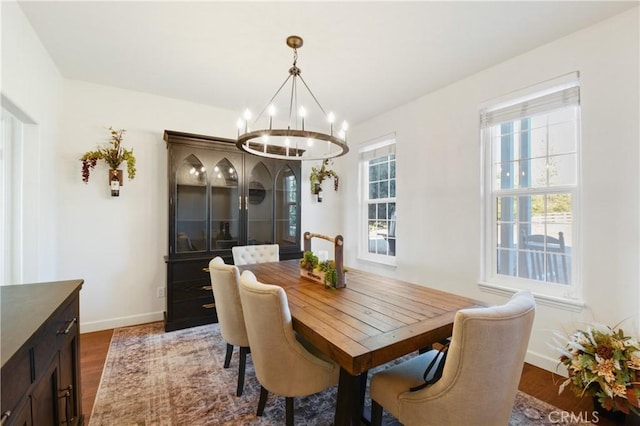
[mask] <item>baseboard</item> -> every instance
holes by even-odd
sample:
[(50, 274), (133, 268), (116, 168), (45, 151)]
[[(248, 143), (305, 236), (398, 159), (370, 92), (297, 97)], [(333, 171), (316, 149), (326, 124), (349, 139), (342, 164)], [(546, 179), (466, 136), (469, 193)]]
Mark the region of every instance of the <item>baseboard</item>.
[(81, 333), (86, 333), (123, 327), (147, 323), (151, 322), (162, 321), (164, 318), (164, 313), (162, 312), (152, 312), (143, 314), (124, 317), (113, 318), (105, 320), (88, 322), (80, 322), (80, 329)]
[(548, 371), (555, 373), (560, 375), (567, 376), (566, 369), (563, 365), (559, 365), (559, 358), (554, 358), (531, 351), (528, 351), (525, 358), (525, 362)]

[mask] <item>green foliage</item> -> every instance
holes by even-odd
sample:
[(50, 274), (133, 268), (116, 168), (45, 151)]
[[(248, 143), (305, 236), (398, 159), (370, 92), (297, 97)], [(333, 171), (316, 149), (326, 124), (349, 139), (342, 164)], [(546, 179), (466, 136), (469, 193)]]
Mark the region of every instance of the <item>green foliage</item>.
[(323, 181), (329, 177), (334, 179), (334, 190), (337, 191), (339, 183), (339, 178), (336, 172), (326, 167), (329, 166), (329, 159), (325, 159), (322, 164), (320, 168), (314, 166), (311, 170), (310, 179), (311, 191), (315, 196), (316, 192), (316, 184), (321, 186)]
[(316, 271), (324, 273), (324, 283), (327, 288), (335, 289), (338, 281), (338, 275), (334, 259), (321, 262), (320, 263), (318, 257), (314, 255), (312, 251), (306, 251), (300, 261), (300, 267), (310, 272)]
[(317, 256), (314, 255), (312, 251), (305, 251), (303, 257), (300, 262), (300, 267), (311, 272), (315, 269), (317, 268), (319, 260)]
[(116, 130), (109, 126), (111, 138), (108, 146), (100, 147), (94, 151), (86, 151), (80, 159), (82, 162), (82, 178), (85, 183), (89, 180), (90, 170), (93, 170), (98, 160), (102, 160), (106, 162), (112, 170), (116, 170), (122, 162), (126, 162), (127, 166), (127, 172), (129, 180), (134, 179), (136, 172), (136, 160), (132, 149), (127, 149), (122, 146), (123, 135), (125, 131), (124, 129)]

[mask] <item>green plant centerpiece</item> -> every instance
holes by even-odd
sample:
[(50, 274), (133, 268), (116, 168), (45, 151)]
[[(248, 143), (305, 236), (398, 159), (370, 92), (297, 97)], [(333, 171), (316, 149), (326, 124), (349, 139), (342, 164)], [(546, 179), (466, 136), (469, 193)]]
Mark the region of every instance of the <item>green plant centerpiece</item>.
[(100, 147), (93, 151), (86, 151), (80, 159), (82, 163), (82, 178), (83, 182), (88, 183), (90, 171), (94, 169), (98, 160), (102, 160), (107, 163), (111, 170), (117, 171), (121, 163), (126, 162), (127, 168), (127, 172), (129, 180), (134, 179), (136, 172), (136, 160), (131, 149), (126, 149), (122, 144), (124, 129), (117, 130), (112, 127), (109, 127), (111, 137), (108, 146)]
[(310, 175), (310, 180), (311, 190), (312, 194), (317, 195), (319, 191), (323, 181), (328, 178), (333, 178), (334, 182), (334, 190), (337, 191), (339, 186), (339, 177), (336, 172), (328, 168), (330, 164), (329, 159), (324, 159), (322, 163), (321, 167), (312, 167)]
[(315, 281), (322, 282), (327, 288), (336, 289), (338, 282), (338, 271), (336, 268), (336, 264), (334, 260), (328, 260), (320, 262), (317, 256), (311, 251), (305, 251), (303, 257), (300, 261), (300, 268), (307, 273), (302, 275), (311, 278)]
[[(306, 232), (304, 234), (304, 252), (303, 257), (300, 261), (300, 276), (316, 282), (322, 283), (328, 288), (337, 289), (346, 287), (346, 270), (343, 263), (343, 248), (344, 244), (342, 236), (330, 237), (326, 235)], [(311, 249), (311, 239), (315, 237), (326, 240), (334, 244), (334, 254), (335, 260), (326, 260), (320, 261)]]

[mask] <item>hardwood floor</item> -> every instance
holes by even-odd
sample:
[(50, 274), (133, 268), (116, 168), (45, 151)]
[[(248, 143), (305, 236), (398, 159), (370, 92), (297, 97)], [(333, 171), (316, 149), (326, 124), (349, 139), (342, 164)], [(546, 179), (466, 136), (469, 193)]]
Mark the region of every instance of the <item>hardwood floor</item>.
[[(113, 330), (106, 330), (97, 332), (80, 334), (81, 358), (82, 405), (85, 415), (85, 425), (88, 423), (100, 381), (104, 364), (106, 359)], [(552, 373), (529, 364), (525, 364), (520, 383), (519, 389), (524, 392), (568, 412), (573, 413), (577, 416), (586, 412), (590, 413), (593, 409), (591, 400), (588, 398), (578, 399), (568, 390), (559, 396), (557, 389), (563, 378)], [(606, 419), (601, 419), (597, 424), (606, 426), (610, 424)]]
[(88, 424), (95, 399), (101, 378), (104, 365), (108, 352), (113, 332), (113, 330), (106, 330), (89, 333), (80, 334), (80, 358), (82, 401), (82, 407), (85, 417), (85, 424)]

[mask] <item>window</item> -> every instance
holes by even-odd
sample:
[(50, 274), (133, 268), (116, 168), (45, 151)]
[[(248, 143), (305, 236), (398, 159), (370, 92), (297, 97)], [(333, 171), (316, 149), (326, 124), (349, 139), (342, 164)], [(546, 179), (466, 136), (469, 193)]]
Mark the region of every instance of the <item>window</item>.
[(542, 90), (532, 90), (529, 94), (485, 108), (481, 111), (481, 135), (485, 157), (485, 222), (484, 278), (485, 282), (519, 288), (528, 288), (544, 294), (575, 299), (576, 227), (577, 220), (579, 124), (579, 87), (576, 74), (550, 84)]
[(360, 258), (387, 264), (395, 264), (396, 248), (396, 170), (395, 139), (386, 139), (380, 142), (369, 144), (360, 150), (360, 176), (362, 200), (361, 223), (361, 235), (359, 247)]
[(295, 240), (297, 231), (297, 198), (296, 200), (297, 190), (296, 186), (297, 182), (294, 174), (285, 176), (285, 186), (286, 200), (288, 212), (288, 237)]

